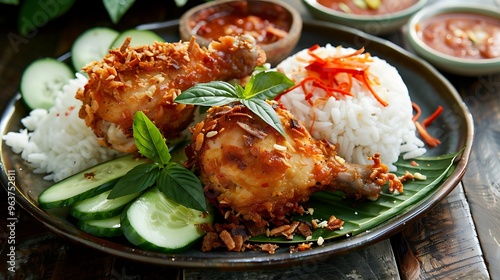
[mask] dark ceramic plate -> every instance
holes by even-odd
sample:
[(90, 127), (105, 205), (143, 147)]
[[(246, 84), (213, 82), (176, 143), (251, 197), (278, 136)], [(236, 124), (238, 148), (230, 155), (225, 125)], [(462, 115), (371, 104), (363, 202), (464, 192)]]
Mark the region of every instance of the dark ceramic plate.
[[(290, 265), (304, 260), (321, 259), (329, 255), (349, 252), (385, 239), (399, 231), (435, 205), (459, 183), (465, 171), (471, 149), (473, 137), (473, 124), (471, 115), (454, 88), (443, 76), (425, 62), (395, 45), (384, 40), (347, 28), (325, 22), (305, 21), (303, 29), (303, 35), (295, 51), (307, 48), (315, 44), (324, 45), (328, 43), (348, 47), (359, 48), (363, 46), (373, 55), (381, 57), (397, 68), (409, 88), (411, 98), (421, 106), (424, 115), (430, 115), (438, 105), (443, 105), (445, 114), (439, 118), (437, 126), (441, 128), (437, 136), (442, 140), (442, 144), (436, 148), (428, 150), (428, 155), (440, 155), (454, 153), (463, 150), (452, 173), (431, 193), (405, 212), (398, 215), (366, 232), (350, 237), (344, 237), (327, 241), (322, 247), (316, 246), (310, 250), (294, 253), (289, 253), (287, 246), (283, 246), (272, 255), (266, 253), (249, 251), (244, 253), (218, 252), (203, 253), (196, 247), (186, 252), (175, 254), (166, 254), (137, 249), (122, 239), (102, 239), (82, 232), (66, 219), (66, 214), (61, 211), (43, 211), (37, 205), (37, 197), (50, 183), (43, 180), (41, 176), (33, 173), (23, 160), (2, 142), (1, 148), (2, 178), (5, 187), (8, 183), (7, 171), (16, 170), (16, 188), (18, 204), (56, 233), (76, 242), (117, 256), (148, 263), (180, 267), (241, 268), (254, 268), (267, 266)], [(20, 120), (29, 113), (17, 95), (7, 107), (1, 122), (2, 134), (12, 131), (18, 131), (21, 127)], [(168, 41), (179, 41), (178, 21), (144, 25), (138, 28), (154, 30)]]

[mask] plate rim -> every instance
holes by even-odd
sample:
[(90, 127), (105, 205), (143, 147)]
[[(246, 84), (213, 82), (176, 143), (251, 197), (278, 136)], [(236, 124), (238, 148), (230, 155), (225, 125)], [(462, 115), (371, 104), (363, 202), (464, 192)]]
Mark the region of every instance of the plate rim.
[[(247, 255), (244, 251), (235, 257), (227, 258), (214, 258), (212, 254), (205, 257), (184, 256), (177, 254), (168, 254), (144, 250), (128, 245), (121, 244), (81, 232), (76, 227), (69, 230), (65, 227), (60, 228), (64, 223), (42, 210), (20, 191), (16, 183), (16, 203), (52, 231), (70, 240), (115, 256), (135, 261), (152, 264), (190, 268), (246, 269), (251, 268), (260, 268), (290, 265), (307, 260), (321, 260), (329, 256), (350, 252), (375, 243), (391, 236), (402, 229), (402, 225), (412, 224), (419, 216), (428, 211), (436, 205), (461, 182), (468, 163), (473, 143), (474, 124), (471, 113), (452, 84), (439, 72), (427, 62), (397, 44), (352, 28), (324, 21), (304, 19), (304, 27), (311, 28), (315, 26), (325, 27), (334, 30), (341, 30), (377, 43), (401, 53), (426, 68), (448, 88), (451, 95), (455, 100), (465, 118), (466, 131), (464, 147), (454, 171), (440, 186), (437, 190), (413, 207), (411, 211), (398, 215), (366, 232), (343, 239), (341, 243), (332, 243), (326, 246), (316, 247), (312, 250), (280, 255), (267, 255), (263, 253), (257, 257)], [(18, 92), (5, 107), (0, 124), (0, 129), (5, 133), (11, 117), (15, 110), (15, 104), (21, 99)], [(138, 26), (138, 28), (171, 28), (178, 25), (178, 19), (164, 22), (145, 24)], [(4, 163), (3, 147), (4, 143), (3, 138), (0, 147), (2, 184), (6, 190), (7, 174)], [(393, 228), (383, 231), (379, 230), (386, 227)]]

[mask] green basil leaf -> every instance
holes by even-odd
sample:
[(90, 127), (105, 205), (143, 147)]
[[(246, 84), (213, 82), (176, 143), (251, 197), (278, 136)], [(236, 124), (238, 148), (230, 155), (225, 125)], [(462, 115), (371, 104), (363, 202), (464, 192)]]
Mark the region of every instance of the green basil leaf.
[(132, 5), (134, 4), (135, 0), (103, 0), (103, 3), (111, 19), (114, 24), (117, 24), (125, 13), (129, 10)]
[(268, 104), (265, 100), (259, 99), (251, 99), (249, 100), (241, 100), (241, 103), (258, 116), (268, 124), (275, 129), (282, 135), (285, 137), (285, 132), (280, 120), (277, 114), (270, 104)]
[(154, 184), (157, 178), (160, 171), (158, 167), (155, 163), (147, 163), (136, 166), (132, 169), (123, 176), (118, 181), (113, 188), (108, 196), (108, 199), (112, 199), (135, 193), (141, 192), (145, 190)]
[(207, 207), (202, 185), (199, 179), (190, 171), (179, 164), (172, 162), (166, 168), (162, 169), (156, 181), (157, 186), (164, 195), (170, 199), (189, 208), (202, 211), (207, 211)]
[(238, 84), (235, 85), (235, 90), (237, 95), (239, 99), (245, 99), (244, 91), (246, 90), (240, 85)]
[(181, 93), (174, 101), (177, 103), (188, 104), (203, 106), (221, 106), (240, 100), (236, 92), (235, 87), (230, 84), (226, 82), (218, 81), (211, 82), (198, 84)]
[(274, 100), (280, 93), (294, 85), (294, 82), (288, 78), (285, 74), (275, 71), (269, 71), (267, 72), (261, 72), (251, 77), (250, 81), (246, 85), (244, 93), (244, 98), (247, 99), (258, 98), (264, 100)]
[[(460, 152), (432, 157), (423, 157), (411, 160), (404, 160), (400, 158), (395, 164), (398, 168), (397, 175), (401, 176), (407, 171), (411, 173), (418, 172), (428, 177), (424, 180), (411, 180), (404, 183), (404, 194), (390, 194), (385, 188), (377, 201), (356, 201), (354, 204), (352, 199), (346, 199), (343, 192), (318, 192), (313, 194), (308, 202), (308, 206), (314, 209), (313, 215), (297, 215), (293, 219), (303, 220), (316, 219), (321, 221), (326, 220), (332, 215), (345, 221), (342, 228), (334, 231), (320, 228), (313, 230), (312, 238), (306, 241), (316, 241), (321, 237), (326, 240), (359, 234), (385, 222), (398, 215), (408, 211), (429, 195), (437, 190), (454, 169), (456, 165), (455, 159)], [(256, 237), (252, 237), (251, 241), (282, 243), (290, 243), (305, 242), (305, 238), (299, 235), (295, 235), (293, 240), (289, 240), (279, 237), (269, 237), (262, 235)], [(418, 162), (418, 166), (411, 164), (412, 161)]]
[(2, 4), (17, 5), (19, 4), (19, 0), (0, 0), (1, 5)]
[(144, 156), (152, 160), (156, 163), (160, 164), (164, 166), (170, 161), (171, 157), (168, 148), (162, 135), (158, 129), (149, 119), (142, 111), (137, 111), (134, 116), (133, 127), (133, 135), (135, 143), (140, 153)]
[(22, 2), (18, 16), (18, 25), (19, 31), (21, 35), (31, 37), (30, 33), (45, 25), (50, 21), (55, 19), (64, 14), (72, 7), (76, 0), (58, 1), (48, 1), (30, 0), (26, 0)]
[(174, 101), (178, 103), (190, 104), (204, 106), (220, 106), (228, 104), (232, 102), (240, 102), (258, 116), (284, 136), (286, 135), (281, 123), (276, 113), (268, 103), (264, 100), (272, 100), (284, 90), (292, 86), (293, 82), (285, 75), (279, 72), (273, 71), (267, 72), (260, 72), (251, 77), (245, 88), (237, 84), (234, 86), (226, 82), (218, 81), (198, 84), (180, 94)]

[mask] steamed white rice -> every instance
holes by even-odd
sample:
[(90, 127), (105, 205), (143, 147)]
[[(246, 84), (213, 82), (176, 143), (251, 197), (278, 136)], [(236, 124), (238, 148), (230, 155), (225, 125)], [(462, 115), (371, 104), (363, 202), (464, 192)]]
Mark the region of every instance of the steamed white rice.
[[(393, 163), (397, 161), (401, 153), (405, 159), (417, 157), (425, 153), (424, 143), (417, 137), (415, 125), (412, 120), (413, 110), (407, 87), (396, 69), (380, 58), (372, 57), (372, 61), (368, 72), (381, 83), (371, 86), (388, 105), (385, 107), (380, 104), (369, 90), (362, 86), (361, 82), (354, 82), (352, 89), (353, 97), (347, 96), (336, 99), (331, 97), (325, 102), (318, 102), (318, 106), (312, 106), (306, 101), (304, 91), (299, 87), (282, 96), (280, 100), (297, 118), (305, 122), (308, 127), (312, 126), (311, 135), (317, 139), (323, 139), (339, 146), (338, 154), (350, 162), (364, 164), (373, 163), (367, 159), (376, 153), (380, 153), (382, 162), (389, 166), (391, 171), (397, 170)], [(278, 65), (276, 69), (286, 74), (296, 83), (305, 78), (308, 74), (305, 68), (313, 59), (306, 49), (288, 58)], [(321, 57), (335, 56), (351, 54), (357, 50), (349, 48), (335, 47), (331, 45), (327, 45), (314, 51)], [(314, 93), (313, 102), (326, 95), (322, 89), (316, 89)]]
[(99, 146), (97, 138), (90, 128), (86, 126), (84, 120), (78, 117), (78, 111), (82, 105), (81, 101), (75, 98), (76, 91), (87, 83), (87, 78), (80, 73), (76, 73), (76, 78), (69, 81), (56, 96), (54, 106), (48, 110), (42, 109), (32, 110), (29, 115), (21, 120), (25, 128), (17, 132), (10, 132), (3, 136), (3, 140), (9, 146), (33, 167), (35, 173), (47, 174), (43, 179), (58, 181), (94, 165), (112, 158), (119, 154), (115, 150)]

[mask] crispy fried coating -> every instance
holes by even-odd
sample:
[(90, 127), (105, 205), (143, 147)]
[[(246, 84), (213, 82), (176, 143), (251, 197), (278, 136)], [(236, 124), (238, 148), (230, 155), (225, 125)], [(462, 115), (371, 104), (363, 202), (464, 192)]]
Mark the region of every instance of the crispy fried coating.
[(185, 149), (189, 159), (187, 167), (195, 166), (205, 186), (206, 197), (219, 209), (228, 221), (233, 222), (240, 220), (250, 226), (261, 227), (272, 225), (277, 226), (289, 223), (288, 218), (290, 214), (303, 212), (302, 204), (307, 201), (313, 192), (321, 190), (342, 190), (352, 197), (375, 199), (379, 196), (382, 187), (387, 181), (398, 179), (385, 176), (387, 169), (379, 164), (371, 166), (358, 166), (347, 163), (341, 158), (337, 156), (336, 147), (327, 142), (314, 140), (303, 124), (276, 103), (272, 103), (285, 130), (285, 137), (278, 132), (241, 104), (233, 104), (209, 109), (206, 119), (192, 128), (192, 144)]
[(133, 48), (129, 46), (130, 38), (119, 48), (111, 50), (101, 61), (95, 61), (82, 68), (89, 75), (89, 80), (85, 88), (77, 93), (76, 97), (83, 102), (79, 115), (94, 132), (102, 144), (123, 152), (135, 152), (136, 148), (132, 136), (132, 126), (135, 112), (142, 111), (151, 119), (167, 139), (176, 138), (189, 124), (193, 118), (194, 106), (174, 103), (174, 99), (183, 91), (198, 83), (220, 80), (242, 79), (251, 74), (255, 67), (264, 63), (266, 59), (264, 51), (260, 50), (251, 36), (231, 37), (227, 36), (215, 41), (207, 48), (199, 46), (193, 38), (188, 42), (165, 43), (157, 42), (153, 44)]

